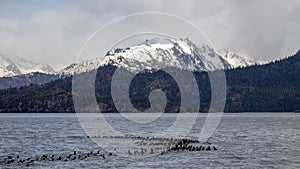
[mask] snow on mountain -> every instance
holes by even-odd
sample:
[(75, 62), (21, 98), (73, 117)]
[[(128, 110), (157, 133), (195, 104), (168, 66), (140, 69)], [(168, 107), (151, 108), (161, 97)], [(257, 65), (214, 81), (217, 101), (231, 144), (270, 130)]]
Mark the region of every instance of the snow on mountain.
[(65, 68), (61, 70), (56, 74), (60, 75), (64, 75), (68, 76), (71, 75), (78, 74), (91, 71), (92, 70), (94, 70), (104, 65), (102, 61), (103, 61), (103, 58), (96, 58), (94, 59), (78, 63), (76, 63), (72, 64)]
[(21, 58), (17, 56), (8, 57), (7, 55), (0, 53), (0, 77), (8, 77), (15, 76), (23, 74), (27, 74), (35, 72), (43, 73), (48, 74), (55, 74), (55, 72), (51, 66), (44, 64), (40, 64), (31, 62)]
[(231, 50), (221, 49), (223, 50), (219, 50), (218, 52), (222, 57), (223, 58), (230, 64), (231, 64), (233, 68), (240, 67), (244, 67), (248, 66), (253, 65), (256, 63), (252, 57), (246, 51), (241, 49), (235, 50)]
[(223, 69), (228, 69), (232, 67), (228, 62), (219, 55), (210, 47), (206, 45), (201, 47), (197, 47), (193, 42), (188, 39), (175, 39), (157, 38), (153, 38), (144, 42), (140, 44), (128, 47), (124, 49), (118, 48), (113, 49), (107, 52), (106, 56), (94, 59), (95, 60), (85, 61), (80, 63), (74, 64), (62, 70), (59, 74), (71, 75), (89, 71), (105, 65), (113, 65), (118, 67), (122, 67), (130, 71), (135, 72), (143, 71), (145, 69), (159, 69), (165, 67), (176, 67), (180, 69), (189, 70), (198, 70), (209, 71)]
[(13, 62), (11, 59), (6, 56), (2, 54), (0, 54), (0, 77), (6, 77), (15, 76), (21, 74), (22, 74), (22, 73), (18, 68)]
[(36, 72), (48, 74), (55, 74), (55, 70), (50, 66), (46, 64), (36, 63), (34, 63), (30, 61), (24, 59), (20, 57), (13, 57), (12, 59), (13, 61), (23, 74), (28, 74), (34, 72)]

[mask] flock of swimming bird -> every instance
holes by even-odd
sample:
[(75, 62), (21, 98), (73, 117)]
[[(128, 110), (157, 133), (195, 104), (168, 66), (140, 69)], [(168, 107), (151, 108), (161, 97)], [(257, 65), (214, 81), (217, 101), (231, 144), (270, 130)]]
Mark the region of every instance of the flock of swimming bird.
[(21, 159), (19, 155), (15, 157), (11, 156), (5, 157), (0, 163), (0, 165), (5, 166), (9, 166), (15, 164), (24, 165), (27, 167), (34, 165), (35, 162), (40, 162), (45, 161), (43, 162), (50, 161), (48, 162), (55, 161), (67, 161), (82, 160), (86, 160), (90, 157), (100, 157), (103, 159), (107, 158), (109, 156), (113, 156), (112, 152), (105, 155), (106, 154), (101, 154), (100, 151), (94, 152), (92, 151), (88, 153), (79, 153), (75, 151), (73, 153), (66, 155), (52, 155), (50, 156), (45, 154), (40, 157), (31, 158)]
[[(92, 157), (99, 157), (102, 159), (106, 159), (107, 157), (114, 156), (118, 153), (102, 153), (98, 150), (96, 151), (91, 151), (87, 153), (79, 152), (75, 151), (69, 154), (59, 155), (47, 155), (45, 154), (41, 156), (32, 158), (20, 158), (20, 155), (14, 156), (8, 156), (0, 161), (0, 166), (23, 165), (27, 167), (31, 166), (38, 162), (49, 162), (60, 161), (65, 162), (77, 160), (87, 160)], [(168, 143), (167, 149), (163, 150), (157, 154), (165, 154), (169, 152), (184, 151), (215, 151), (218, 149), (214, 146), (210, 144), (212, 143), (207, 142), (206, 145), (191, 145), (194, 143), (199, 143), (199, 140), (183, 139), (163, 138), (149, 137), (145, 137), (123, 136), (106, 137), (104, 138), (111, 138), (109, 139), (116, 138), (130, 138), (135, 140), (139, 140), (138, 144), (141, 146), (145, 145), (144, 141), (159, 141), (164, 142), (163, 145), (165, 145), (165, 141), (169, 141)], [(143, 155), (147, 152), (147, 148), (141, 148), (141, 152), (137, 153), (137, 151), (129, 150), (126, 152), (128, 156), (132, 156)], [(151, 147), (147, 154), (154, 154), (156, 149)]]
[(168, 150), (166, 151), (178, 151), (182, 150), (193, 151), (215, 151), (218, 149), (214, 146), (210, 144), (212, 143), (208, 142), (207, 143), (208, 145), (207, 146), (201, 145), (200, 146), (190, 145), (192, 143), (199, 143), (199, 141), (191, 140), (187, 139), (183, 139), (180, 141), (176, 143), (178, 144), (174, 144), (176, 145), (172, 147)]
[(86, 160), (90, 157), (102, 157), (100, 158), (105, 159), (109, 156), (113, 156), (112, 152), (105, 155), (106, 154), (101, 154), (100, 151), (94, 152), (92, 151), (88, 153), (79, 153), (75, 151), (73, 153), (66, 155), (52, 155), (50, 156), (45, 154), (39, 157), (22, 159), (19, 155), (15, 157), (11, 156), (5, 157), (0, 163), (3, 166), (9, 166), (15, 164), (20, 165), (24, 165), (27, 167), (34, 165), (35, 162), (43, 162), (50, 161), (48, 162), (59, 161), (65, 161), (63, 162), (78, 160)]

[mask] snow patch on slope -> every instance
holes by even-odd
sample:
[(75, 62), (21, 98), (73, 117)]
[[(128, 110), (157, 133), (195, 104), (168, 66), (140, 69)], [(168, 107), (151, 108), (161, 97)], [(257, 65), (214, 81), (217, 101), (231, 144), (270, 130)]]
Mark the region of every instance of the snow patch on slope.
[(231, 50), (221, 49), (223, 50), (219, 50), (218, 52), (227, 62), (231, 64), (233, 68), (240, 67), (244, 67), (248, 66), (253, 65), (256, 63), (252, 56), (244, 50), (240, 49), (236, 50)]
[(48, 74), (55, 74), (55, 73), (54, 69), (50, 66), (45, 64), (34, 63), (17, 56), (14, 56), (8, 57), (6, 54), (0, 53), (0, 77), (8, 77), (15, 76), (23, 74), (27, 74), (35, 72), (43, 73)]
[(188, 38), (184, 39), (153, 38), (137, 45), (131, 46), (124, 49), (120, 48), (116, 48), (108, 51), (105, 57), (100, 57), (93, 60), (83, 62), (72, 65), (62, 70), (60, 74), (70, 75), (85, 72), (96, 69), (101, 66), (108, 65), (113, 65), (118, 67), (122, 67), (128, 70), (133, 72), (137, 72), (142, 71), (146, 69), (158, 69), (166, 67), (176, 67), (180, 69), (186, 70), (197, 71), (210, 71), (231, 68), (231, 65), (219, 55), (210, 47), (206, 45), (199, 48), (190, 40)]

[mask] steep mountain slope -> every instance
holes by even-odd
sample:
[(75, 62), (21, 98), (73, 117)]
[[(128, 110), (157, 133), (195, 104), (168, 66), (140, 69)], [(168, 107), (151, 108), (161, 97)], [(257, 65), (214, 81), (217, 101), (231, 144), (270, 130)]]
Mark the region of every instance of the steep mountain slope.
[(201, 47), (197, 47), (193, 42), (188, 39), (170, 39), (154, 38), (146, 41), (140, 44), (128, 47), (124, 49), (118, 48), (108, 51), (105, 57), (99, 58), (92, 60), (70, 65), (70, 66), (62, 70), (59, 74), (70, 75), (77, 73), (87, 72), (93, 70), (105, 65), (111, 65), (124, 68), (132, 72), (137, 72), (142, 71), (145, 69), (152, 70), (152, 69), (156, 70), (165, 67), (175, 67), (183, 70), (198, 71), (210, 71), (222, 69), (226, 69), (231, 68), (231, 65), (224, 59), (219, 55), (210, 47), (206, 45)]
[(9, 57), (5, 56), (7, 55), (0, 54), (0, 77), (5, 77), (14, 76), (22, 74), (22, 72), (20, 70)]
[(226, 75), (228, 88), (228, 96), (227, 101), (228, 103), (225, 110), (231, 112), (258, 112), (262, 111), (271, 112), (300, 112), (300, 106), (300, 52), (298, 52), (293, 56), (263, 65), (258, 65), (226, 71)]
[(31, 73), (36, 72), (47, 74), (55, 74), (55, 70), (50, 66), (46, 64), (34, 63), (30, 61), (24, 59), (20, 57), (13, 57), (12, 59), (13, 61), (23, 74), (27, 74)]
[(223, 50), (219, 50), (218, 52), (222, 57), (224, 59), (230, 64), (231, 64), (233, 68), (242, 67), (250, 66), (251, 65), (255, 65), (253, 64), (257, 63), (259, 64), (263, 62), (259, 61), (254, 61), (254, 60), (246, 51), (241, 49), (237, 50), (233, 50), (221, 49)]
[(55, 73), (54, 69), (50, 66), (45, 64), (34, 63), (21, 58), (17, 56), (14, 56), (10, 57), (5, 54), (0, 53), (0, 77), (9, 77), (27, 74), (31, 73), (36, 72), (47, 74), (55, 74)]

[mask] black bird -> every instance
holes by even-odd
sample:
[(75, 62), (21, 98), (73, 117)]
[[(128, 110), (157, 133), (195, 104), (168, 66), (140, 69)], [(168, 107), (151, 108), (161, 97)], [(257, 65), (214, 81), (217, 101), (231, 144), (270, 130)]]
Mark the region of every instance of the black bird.
[(54, 156), (53, 154), (50, 158), (50, 161), (54, 161)]
[(100, 153), (99, 149), (96, 153), (93, 153), (93, 156), (98, 156)]
[(218, 149), (214, 146), (213, 145), (213, 150), (216, 151)]
[(104, 159), (106, 158), (104, 154), (99, 155)]
[(34, 164), (34, 160), (31, 160), (26, 163), (26, 167), (28, 167)]
[(61, 161), (62, 159), (62, 157), (60, 155), (57, 159), (57, 161)]
[(77, 152), (75, 150), (73, 154), (69, 154), (67, 158), (71, 159), (72, 160), (76, 159)]
[(42, 161), (48, 160), (47, 159), (47, 155), (42, 155), (41, 160)]
[(80, 160), (87, 160), (88, 156), (87, 155), (83, 155), (82, 158), (79, 157)]

